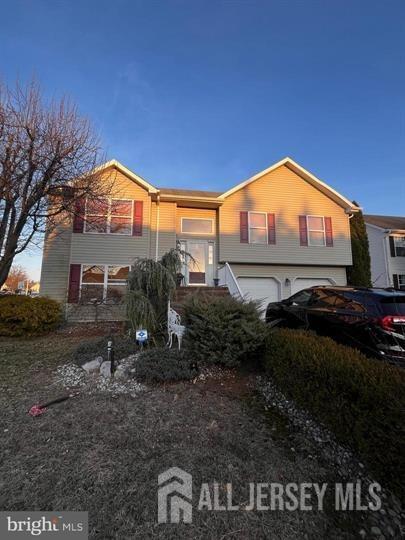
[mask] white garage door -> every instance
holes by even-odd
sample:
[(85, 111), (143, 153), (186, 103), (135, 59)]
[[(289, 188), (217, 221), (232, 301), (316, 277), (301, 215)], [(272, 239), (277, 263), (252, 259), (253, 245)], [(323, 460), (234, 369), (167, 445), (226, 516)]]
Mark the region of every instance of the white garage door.
[(333, 285), (333, 283), (330, 279), (326, 278), (297, 278), (294, 282), (292, 286), (292, 294), (298, 292), (303, 289), (319, 285)]
[(240, 277), (238, 280), (239, 285), (245, 298), (249, 300), (259, 300), (261, 304), (260, 307), (264, 309), (266, 308), (268, 303), (280, 300), (279, 283), (273, 278), (264, 278)]

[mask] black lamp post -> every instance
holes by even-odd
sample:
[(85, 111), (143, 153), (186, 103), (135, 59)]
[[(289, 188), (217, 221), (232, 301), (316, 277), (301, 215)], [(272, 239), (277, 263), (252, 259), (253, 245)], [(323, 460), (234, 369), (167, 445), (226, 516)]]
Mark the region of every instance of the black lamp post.
[(111, 369), (111, 376), (113, 376), (115, 371), (114, 352), (114, 346), (113, 339), (109, 337), (107, 344), (107, 359), (110, 363)]

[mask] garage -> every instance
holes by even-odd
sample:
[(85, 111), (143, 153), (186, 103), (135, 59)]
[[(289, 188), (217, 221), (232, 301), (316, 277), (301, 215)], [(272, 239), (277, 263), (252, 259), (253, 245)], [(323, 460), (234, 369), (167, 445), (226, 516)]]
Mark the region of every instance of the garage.
[(279, 301), (280, 297), (280, 284), (275, 278), (269, 277), (238, 277), (238, 283), (245, 298), (249, 300), (257, 300), (261, 302), (261, 307), (265, 308), (269, 302)]
[(324, 285), (329, 286), (334, 284), (332, 280), (328, 278), (296, 278), (292, 285), (292, 289), (291, 294), (294, 294), (300, 291), (300, 290), (314, 286)]

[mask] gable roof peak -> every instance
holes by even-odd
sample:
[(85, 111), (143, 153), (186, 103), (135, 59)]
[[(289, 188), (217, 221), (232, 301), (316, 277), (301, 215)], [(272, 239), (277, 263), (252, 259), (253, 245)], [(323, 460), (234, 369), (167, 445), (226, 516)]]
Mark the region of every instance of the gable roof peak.
[(116, 159), (112, 159), (97, 167), (96, 171), (102, 171), (112, 167), (116, 168), (120, 172), (128, 177), (135, 182), (139, 184), (143, 187), (150, 193), (157, 193), (158, 189), (140, 176), (135, 173), (126, 167)]
[(286, 156), (266, 169), (258, 173), (230, 189), (221, 195), (220, 198), (224, 199), (267, 174), (284, 165), (301, 177), (306, 181), (318, 189), (335, 202), (342, 207), (349, 213), (353, 212), (357, 212), (361, 209), (332, 188), (300, 165), (290, 157)]

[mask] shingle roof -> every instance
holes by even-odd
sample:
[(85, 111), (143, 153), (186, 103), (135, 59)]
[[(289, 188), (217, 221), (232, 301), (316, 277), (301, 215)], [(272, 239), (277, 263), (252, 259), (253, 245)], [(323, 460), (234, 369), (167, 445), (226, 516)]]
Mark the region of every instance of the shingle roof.
[(197, 190), (179, 189), (175, 188), (168, 188), (162, 187), (164, 188), (157, 188), (163, 196), (164, 195), (184, 196), (197, 197), (205, 197), (216, 198), (222, 194), (222, 192), (207, 191)]
[(376, 226), (384, 229), (397, 230), (405, 230), (405, 217), (397, 216), (368, 215), (364, 215), (365, 222)]

